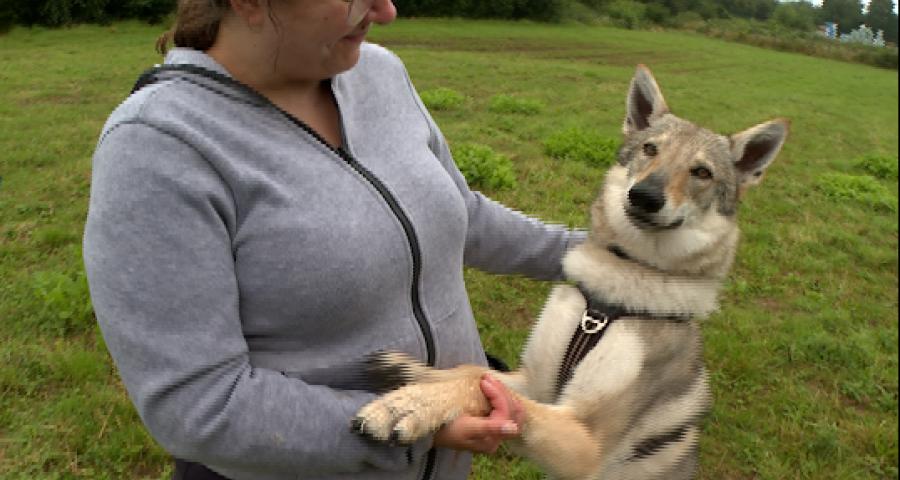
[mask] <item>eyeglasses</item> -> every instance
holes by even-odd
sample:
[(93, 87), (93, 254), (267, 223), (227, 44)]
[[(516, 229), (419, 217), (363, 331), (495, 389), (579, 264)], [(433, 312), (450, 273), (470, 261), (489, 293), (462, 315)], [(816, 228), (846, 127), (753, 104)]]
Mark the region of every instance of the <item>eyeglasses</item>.
[(349, 4), (349, 8), (347, 20), (347, 25), (354, 26), (360, 23), (371, 9), (375, 0), (342, 0)]

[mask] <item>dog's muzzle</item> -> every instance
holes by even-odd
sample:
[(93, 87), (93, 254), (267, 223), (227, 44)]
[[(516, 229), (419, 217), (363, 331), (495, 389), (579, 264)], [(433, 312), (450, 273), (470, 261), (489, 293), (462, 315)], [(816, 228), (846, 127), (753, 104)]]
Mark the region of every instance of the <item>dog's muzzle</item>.
[(635, 209), (647, 214), (653, 214), (657, 213), (665, 206), (666, 200), (664, 192), (664, 182), (659, 176), (651, 175), (633, 186), (628, 193), (629, 205), (629, 209)]
[(666, 205), (665, 186), (665, 179), (660, 175), (653, 174), (631, 187), (627, 194), (628, 202), (626, 209), (626, 214), (635, 226), (642, 229), (654, 230), (678, 228), (683, 222), (683, 218), (672, 222), (666, 222), (664, 216), (660, 214)]

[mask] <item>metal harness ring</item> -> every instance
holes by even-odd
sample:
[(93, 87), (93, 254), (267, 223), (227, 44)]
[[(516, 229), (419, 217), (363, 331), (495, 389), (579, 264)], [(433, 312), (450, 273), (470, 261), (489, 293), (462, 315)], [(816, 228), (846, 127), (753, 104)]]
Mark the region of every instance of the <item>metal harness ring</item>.
[(595, 334), (604, 330), (609, 325), (609, 318), (606, 314), (602, 314), (602, 319), (597, 319), (590, 315), (589, 310), (585, 310), (582, 317), (581, 324), (582, 331), (587, 334)]

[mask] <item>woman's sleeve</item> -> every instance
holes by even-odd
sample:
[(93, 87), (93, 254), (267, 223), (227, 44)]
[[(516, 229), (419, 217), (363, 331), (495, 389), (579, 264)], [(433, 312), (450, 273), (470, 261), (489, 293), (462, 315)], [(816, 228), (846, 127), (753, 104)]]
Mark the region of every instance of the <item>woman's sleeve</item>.
[(349, 422), (358, 409), (374, 397), (362, 391), (343, 391), (308, 384), (275, 371), (251, 367), (239, 313), (239, 290), (235, 275), (230, 232), (234, 230), (235, 208), (231, 193), (214, 169), (191, 147), (173, 136), (142, 123), (125, 123), (114, 128), (102, 140), (95, 154), (90, 208), (84, 238), (84, 259), (95, 311), (108, 348), (143, 422), (156, 440), (174, 456), (239, 472), (302, 472), (309, 475), (370, 469), (404, 470), (421, 458), (430, 446), (425, 441), (410, 448), (379, 446), (350, 433)]

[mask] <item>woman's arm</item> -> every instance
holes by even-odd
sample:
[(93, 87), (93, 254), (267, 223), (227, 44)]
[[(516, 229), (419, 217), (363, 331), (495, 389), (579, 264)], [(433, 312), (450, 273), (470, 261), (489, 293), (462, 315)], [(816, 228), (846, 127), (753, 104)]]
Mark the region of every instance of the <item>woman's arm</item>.
[(84, 257), (95, 311), (109, 349), (134, 404), (151, 434), (164, 448), (177, 457), (243, 472), (303, 472), (307, 474), (361, 471), (367, 469), (404, 470), (430, 449), (430, 440), (410, 448), (379, 446), (350, 433), (348, 420), (374, 396), (363, 392), (338, 390), (317, 386), (251, 365), (241, 323), (238, 287), (231, 240), (235, 225), (235, 205), (230, 191), (213, 168), (185, 142), (143, 123), (128, 123), (117, 126), (104, 137), (95, 154), (90, 208), (84, 239)]
[(453, 160), (448, 144), (432, 121), (436, 139), (433, 150), (456, 183), (466, 202), (469, 220), (466, 241), (465, 264), (493, 273), (508, 274), (512, 273), (526, 275), (539, 280), (561, 280), (563, 276), (561, 260), (569, 249), (584, 241), (587, 235), (585, 231), (572, 231), (560, 225), (552, 225), (509, 208), (468, 187), (465, 179)]

